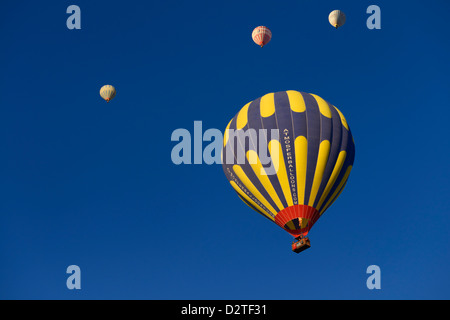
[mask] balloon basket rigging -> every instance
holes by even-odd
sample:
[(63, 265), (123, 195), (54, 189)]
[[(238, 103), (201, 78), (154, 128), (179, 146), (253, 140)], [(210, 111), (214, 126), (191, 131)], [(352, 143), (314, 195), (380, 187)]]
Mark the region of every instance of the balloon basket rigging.
[(298, 237), (297, 236), (296, 241), (293, 241), (292, 246), (292, 251), (296, 253), (299, 253), (311, 247), (310, 242), (310, 240), (306, 237)]

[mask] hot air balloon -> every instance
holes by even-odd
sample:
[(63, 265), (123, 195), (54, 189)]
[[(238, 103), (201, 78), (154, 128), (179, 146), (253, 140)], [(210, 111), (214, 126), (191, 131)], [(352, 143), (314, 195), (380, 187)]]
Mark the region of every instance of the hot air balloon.
[(255, 28), (252, 33), (252, 38), (254, 42), (262, 47), (268, 43), (271, 39), (272, 35), (271, 30), (264, 26), (259, 26)]
[(336, 29), (341, 26), (345, 24), (346, 18), (345, 13), (339, 10), (333, 10), (329, 15), (329, 20), (330, 24), (336, 28)]
[(228, 180), (242, 201), (254, 210), (292, 235), (295, 239), (292, 245), (292, 250), (298, 253), (308, 248), (311, 244), (306, 236), (316, 222), (337, 198), (344, 188), (353, 165), (355, 150), (353, 138), (348, 124), (343, 114), (334, 106), (316, 95), (291, 90), (267, 94), (245, 105), (231, 120), (225, 130), (222, 154), (222, 166)]
[(100, 90), (100, 96), (107, 102), (108, 102), (114, 98), (116, 94), (116, 92), (115, 88), (111, 85), (104, 85)]

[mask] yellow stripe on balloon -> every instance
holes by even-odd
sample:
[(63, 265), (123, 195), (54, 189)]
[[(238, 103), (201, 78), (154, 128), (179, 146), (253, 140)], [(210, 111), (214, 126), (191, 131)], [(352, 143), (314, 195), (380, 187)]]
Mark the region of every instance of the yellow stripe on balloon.
[(228, 143), (229, 135), (229, 130), (231, 123), (233, 119), (231, 120), (230, 121), (227, 126), (224, 133), (224, 146), (225, 148), (227, 141)]
[[(259, 158), (257, 152), (253, 150), (249, 150), (247, 153), (247, 158), (254, 172), (258, 179), (278, 208), (278, 212), (285, 208), (284, 207), (267, 175), (265, 174), (265, 170), (261, 163)], [(249, 159), (257, 159), (254, 162)]]
[(263, 96), (260, 101), (260, 113), (262, 117), (269, 117), (275, 113), (274, 93), (270, 93)]
[(344, 127), (348, 130), (349, 130), (349, 127), (346, 120), (344, 116), (340, 110), (334, 106), (334, 107), (337, 111), (338, 112), (341, 119), (341, 121)]
[(236, 123), (237, 130), (243, 129), (247, 124), (248, 120), (248, 109), (251, 102), (249, 102), (242, 108), (238, 114)]
[(306, 177), (307, 165), (307, 140), (305, 136), (300, 136), (295, 139), (294, 145), (295, 149), (296, 175), (297, 175), (296, 179), (297, 183), (298, 199), (298, 204), (304, 204), (305, 190)]
[(290, 230), (296, 230), (296, 228), (292, 220), (291, 220), (286, 223), (286, 227)]
[(347, 180), (349, 175), (352, 168), (351, 164), (347, 169), (343, 178), (331, 197), (330, 198), (326, 204), (319, 212), (320, 215), (322, 215), (327, 209), (337, 198), (340, 194)]
[(332, 116), (331, 111), (327, 102), (320, 97), (314, 94), (311, 94), (315, 99), (317, 101), (320, 112), (322, 115), (328, 118), (331, 118)]
[(288, 95), (290, 107), (292, 111), (298, 112), (300, 113), (305, 111), (306, 107), (305, 102), (301, 93), (297, 91), (291, 90), (287, 91), (286, 91)]
[[(271, 155), (271, 159), (273, 164), (277, 171), (276, 175), (277, 175), (279, 181), (288, 206), (292, 206), (293, 202), (292, 195), (290, 189), (289, 182), (284, 160), (281, 144), (278, 140), (271, 140), (268, 145)], [(271, 152), (274, 151), (274, 153)]]
[(244, 198), (250, 203), (257, 209), (261, 209), (257, 211), (262, 214), (272, 220), (274, 220), (274, 218), (270, 215), (254, 201), (240, 189), (234, 181), (230, 181), (230, 183), (235, 190), (237, 191), (240, 196)]
[(317, 210), (321, 211), (320, 210), (324, 201), (327, 197), (329, 193), (341, 171), (343, 165), (345, 161), (347, 153), (346, 151), (341, 151), (339, 154), (334, 167), (332, 173), (322, 194), (320, 201), (319, 201), (317, 206)]
[(320, 144), (314, 177), (308, 204), (309, 206), (313, 206), (320, 186), (322, 181), (324, 171), (328, 160), (330, 149), (330, 141), (324, 139)]
[(240, 166), (234, 164), (233, 169), (233, 170), (237, 176), (248, 190), (254, 195), (256, 199), (260, 201), (264, 206), (276, 216), (277, 212), (268, 202), (257, 189), (246, 175)]

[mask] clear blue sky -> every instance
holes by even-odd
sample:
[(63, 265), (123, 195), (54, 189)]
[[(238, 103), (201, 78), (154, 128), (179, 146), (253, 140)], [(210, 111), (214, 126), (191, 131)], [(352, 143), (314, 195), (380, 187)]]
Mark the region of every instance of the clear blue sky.
[[(7, 299), (450, 299), (449, 248), (450, 209), (448, 120), (450, 116), (450, 50), (448, 20), (450, 5), (446, 0), (412, 1), (241, 1), (76, 1), (2, 1), (0, 17), (0, 298)], [(292, 89), (317, 94), (338, 107), (348, 119), (356, 144), (356, 159), (345, 191), (310, 232), (312, 248), (298, 255), (290, 252), (291, 236), (247, 207), (236, 195), (225, 178), (221, 165), (173, 165), (170, 155), (175, 144), (170, 138), (174, 129), (185, 128), (193, 132), (194, 120), (202, 121), (204, 130), (215, 127), (222, 130), (243, 105), (266, 93)], [(273, 40), (263, 50), (251, 41), (251, 31), (261, 24), (272, 29)], [(81, 291), (66, 289), (66, 267), (73, 264), (81, 266)], [(366, 289), (366, 267), (375, 264), (381, 268), (381, 290)], [(81, 7), (81, 30), (68, 30), (66, 8), (73, 3)], [(381, 8), (381, 30), (368, 30), (366, 8), (373, 3)], [(348, 22), (337, 31), (327, 23), (328, 13), (334, 9), (344, 10)], [(117, 97), (109, 105), (98, 96), (101, 85), (110, 84), (117, 88)]]

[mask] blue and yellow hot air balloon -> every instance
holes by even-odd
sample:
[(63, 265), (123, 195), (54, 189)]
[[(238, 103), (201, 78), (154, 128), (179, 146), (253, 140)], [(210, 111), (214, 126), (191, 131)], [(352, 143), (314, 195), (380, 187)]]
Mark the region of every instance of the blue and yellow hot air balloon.
[(355, 146), (349, 126), (343, 114), (335, 107), (317, 95), (294, 91), (285, 91), (267, 94), (245, 105), (229, 123), (225, 131), (222, 158), (223, 167), (226, 177), (243, 202), (259, 213), (285, 230), (298, 239), (292, 246), (293, 251), (299, 252), (309, 247), (309, 240), (305, 237), (315, 223), (337, 198), (344, 188), (353, 165), (355, 154)]

